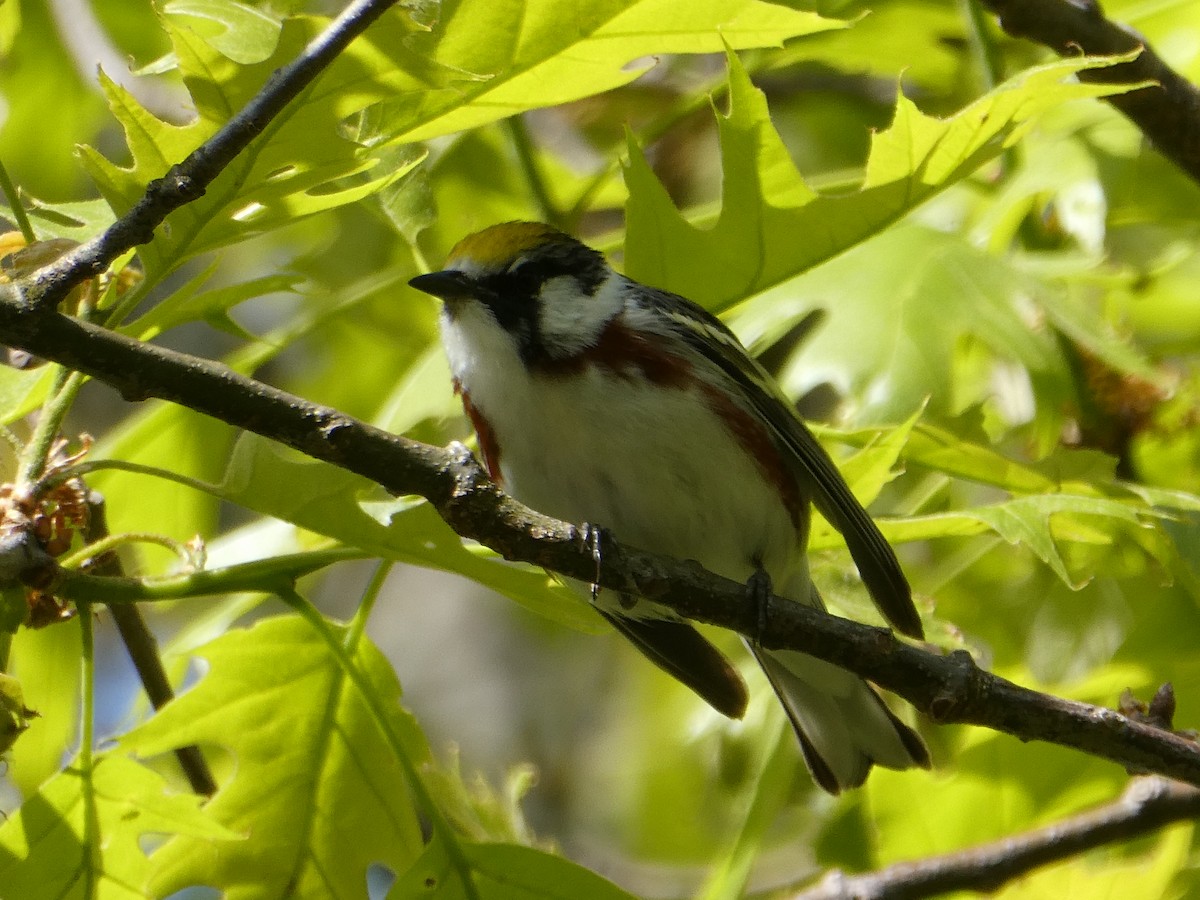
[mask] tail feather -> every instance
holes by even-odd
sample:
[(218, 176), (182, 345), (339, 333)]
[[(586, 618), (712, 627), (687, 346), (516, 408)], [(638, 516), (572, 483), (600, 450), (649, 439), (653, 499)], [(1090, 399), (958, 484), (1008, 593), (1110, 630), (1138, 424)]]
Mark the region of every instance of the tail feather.
[[(766, 650), (746, 641), (783, 705), (796, 734), (807, 765), (818, 786), (833, 794), (863, 784), (873, 764), (895, 769), (930, 766), (929, 753), (920, 736), (891, 712), (875, 689), (858, 676), (835, 665), (793, 650)], [(688, 622), (663, 618), (633, 618), (596, 606), (597, 610), (652, 662), (698, 694), (716, 710), (735, 719), (743, 716), (748, 700), (746, 685), (730, 661)], [(824, 607), (819, 595), (809, 581), (807, 598), (813, 606)]]
[(895, 769), (930, 766), (928, 752), (920, 736), (895, 716), (872, 687), (856, 675), (824, 661), (793, 651), (769, 651), (750, 646), (781, 701), (797, 734), (807, 765), (815, 780), (824, 790), (835, 793), (863, 784), (873, 764)]
[(731, 718), (742, 718), (748, 702), (747, 688), (738, 671), (720, 651), (686, 622), (663, 619), (637, 619), (621, 616), (596, 606), (597, 611), (652, 662), (692, 690), (719, 712)]

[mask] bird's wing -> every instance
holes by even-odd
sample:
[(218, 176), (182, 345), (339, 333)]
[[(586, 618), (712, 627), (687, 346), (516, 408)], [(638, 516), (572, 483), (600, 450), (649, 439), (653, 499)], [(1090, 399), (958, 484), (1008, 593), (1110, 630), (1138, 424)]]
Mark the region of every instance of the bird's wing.
[(910, 588), (892, 548), (847, 485), (830, 457), (816, 440), (769, 374), (749, 355), (734, 334), (719, 319), (692, 302), (668, 292), (655, 291), (656, 300), (663, 304), (676, 329), (676, 335), (707, 359), (738, 387), (749, 406), (771, 426), (781, 446), (793, 455), (795, 469), (810, 500), (844, 537), (862, 578), (878, 608), (899, 631), (914, 637), (923, 637), (923, 628), (912, 598)]

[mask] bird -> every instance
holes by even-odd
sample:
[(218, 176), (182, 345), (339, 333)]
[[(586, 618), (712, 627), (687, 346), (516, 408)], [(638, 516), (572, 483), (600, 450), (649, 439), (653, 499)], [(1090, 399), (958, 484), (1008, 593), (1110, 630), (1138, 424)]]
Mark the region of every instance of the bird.
[[(790, 601), (825, 608), (810, 575), (806, 551), (813, 505), (840, 531), (873, 601), (897, 631), (920, 639), (924, 631), (907, 581), (892, 549), (777, 384), (721, 320), (685, 297), (637, 282), (614, 269), (601, 252), (548, 224), (516, 221), (492, 225), (455, 244), (442, 270), (416, 276), (408, 284), (443, 301), (438, 326), (454, 384), (491, 478), (518, 501), (550, 517), (605, 529), (618, 542), (700, 564), (715, 574), (772, 590)], [(815, 783), (832, 794), (863, 784), (873, 764), (895, 769), (931, 766), (927, 746), (866, 681), (843, 668), (797, 651), (766, 649), (744, 638), (787, 714)], [(600, 593), (593, 606), (646, 657), (729, 718), (743, 717), (749, 692), (735, 665), (689, 622), (652, 600)]]

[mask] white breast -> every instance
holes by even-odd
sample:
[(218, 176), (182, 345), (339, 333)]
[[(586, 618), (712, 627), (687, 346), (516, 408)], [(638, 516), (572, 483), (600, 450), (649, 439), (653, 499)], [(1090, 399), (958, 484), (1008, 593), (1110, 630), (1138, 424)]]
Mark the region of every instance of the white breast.
[(608, 527), (618, 539), (644, 549), (698, 562), (715, 572), (744, 582), (754, 570), (754, 559), (761, 559), (779, 591), (796, 582), (807, 593), (807, 567), (795, 528), (777, 493), (697, 392), (651, 386), (589, 366), (580, 375), (562, 379), (528, 374), (511, 341), (484, 309), (462, 309), (452, 322), (443, 318), (443, 335), (453, 374), (492, 428), (500, 448), (501, 470), (506, 489), (516, 498), (539, 511), (573, 523), (587, 522)]

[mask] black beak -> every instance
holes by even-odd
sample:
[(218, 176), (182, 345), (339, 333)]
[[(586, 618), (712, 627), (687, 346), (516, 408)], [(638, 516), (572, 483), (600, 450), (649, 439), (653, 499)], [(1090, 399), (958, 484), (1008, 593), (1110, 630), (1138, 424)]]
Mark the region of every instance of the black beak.
[(409, 281), (409, 285), (421, 291), (444, 300), (464, 299), (477, 295), (479, 286), (464, 273), (456, 270), (445, 270), (416, 276)]

